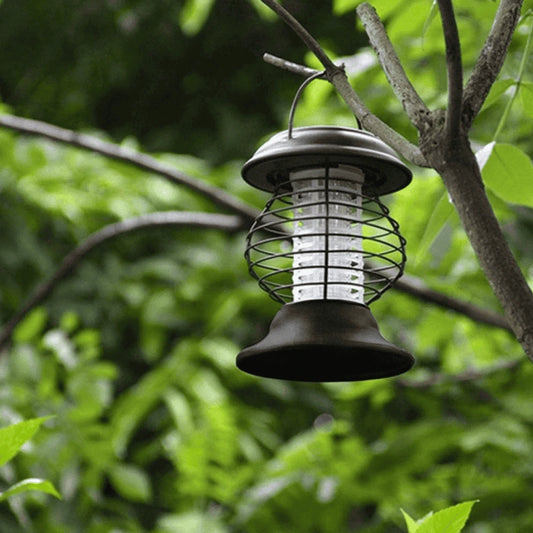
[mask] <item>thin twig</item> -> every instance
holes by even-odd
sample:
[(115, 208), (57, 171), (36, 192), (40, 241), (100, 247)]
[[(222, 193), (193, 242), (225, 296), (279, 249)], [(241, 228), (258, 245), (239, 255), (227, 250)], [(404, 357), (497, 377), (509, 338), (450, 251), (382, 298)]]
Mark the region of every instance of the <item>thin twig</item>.
[[(230, 232), (243, 230), (247, 224), (241, 217), (237, 216), (207, 213), (167, 211), (144, 215), (109, 225), (92, 234), (64, 258), (61, 264), (54, 274), (46, 281), (40, 284), (25, 305), (13, 316), (0, 333), (0, 350), (6, 347), (15, 328), (30, 311), (45, 300), (52, 292), (58, 284), (74, 271), (79, 264), (91, 251), (110, 240), (122, 235), (140, 230), (161, 227), (193, 227), (220, 230)], [(392, 286), (397, 290), (413, 296), (417, 298), (464, 315), (475, 321), (507, 330), (511, 330), (503, 317), (462, 300), (451, 297), (429, 288), (418, 278), (405, 275)]]
[[(364, 103), (351, 86), (346, 76), (343, 74), (336, 77), (332, 83), (344, 99), (347, 105), (353, 113), (356, 118), (365, 129), (373, 133), (389, 145), (407, 160), (416, 165), (424, 167), (429, 165), (426, 160), (418, 148), (412, 144), (382, 121), (369, 110)], [(264, 54), (265, 61), (275, 66), (296, 74), (306, 76), (316, 74), (320, 72), (269, 54)]]
[(463, 87), (463, 78), (461, 52), (460, 42), (457, 24), (451, 0), (438, 0), (438, 5), (440, 11), (445, 41), (448, 84), (448, 102), (446, 118), (446, 125), (447, 137), (449, 141), (453, 141), (458, 138), (460, 133), (462, 117)]
[(15, 328), (28, 313), (50, 295), (57, 285), (73, 272), (82, 260), (93, 250), (108, 241), (121, 235), (149, 228), (162, 227), (180, 228), (178, 227), (214, 229), (229, 232), (241, 231), (247, 224), (240, 216), (195, 212), (189, 212), (167, 211), (148, 214), (126, 220), (109, 225), (90, 235), (64, 258), (60, 266), (50, 278), (39, 285), (31, 297), (6, 324), (0, 334), (0, 351), (7, 346)]
[(400, 101), (412, 123), (418, 128), (423, 127), (427, 121), (429, 110), (409, 80), (392, 44), (389, 39), (384, 26), (379, 17), (375, 9), (367, 3), (363, 3), (358, 6), (356, 10), (358, 15), (362, 22), (371, 44), (376, 53), (382, 67), (391, 87)]
[(133, 165), (149, 172), (154, 173), (176, 184), (185, 186), (207, 197), (215, 204), (221, 207), (237, 213), (249, 220), (253, 220), (257, 214), (256, 210), (240, 201), (226, 191), (202, 182), (166, 164), (160, 162), (153, 157), (134, 150), (101, 140), (93, 136), (79, 133), (43, 122), (6, 114), (2, 114), (0, 118), (0, 126), (26, 134), (36, 135), (66, 144), (92, 151), (101, 155)]
[[(83, 250), (88, 248), (88, 252), (108, 239), (138, 229), (164, 225), (173, 226), (181, 224), (202, 227), (212, 227), (216, 217), (222, 217), (218, 221), (227, 221), (229, 225), (220, 229), (232, 230), (232, 225), (242, 227), (242, 222), (256, 217), (258, 212), (247, 206), (243, 209), (242, 204), (231, 197), (232, 202), (218, 202), (241, 216), (231, 217), (227, 215), (205, 214), (205, 221), (199, 221), (200, 213), (194, 221), (190, 214), (177, 212), (157, 213), (133, 219), (131, 229), (127, 220), (102, 229), (91, 236), (65, 258), (58, 270), (50, 280), (39, 287), (34, 296), (16, 315), (22, 314), (19, 318), (13, 317), (16, 321), (11, 331), (27, 312), (44, 300), (58, 282), (74, 268), (84, 255)], [(160, 174), (174, 182), (198, 190), (198, 182), (174, 169), (163, 165), (150, 157), (97, 139), (87, 135), (81, 135), (43, 122), (24, 119), (10, 115), (1, 115), (0, 125), (18, 131), (73, 145), (138, 166), (153, 173)], [(477, 321), (508, 329), (507, 325), (496, 315), (458, 299), (449, 297), (424, 286), (423, 282), (412, 277), (405, 277), (395, 283), (396, 289), (440, 306), (456, 311)], [(360, 111), (364, 127), (385, 139), (389, 138), (389, 144), (400, 153), (409, 151), (411, 144), (401, 146), (401, 140), (389, 135), (389, 128), (369, 111), (354, 92), (352, 106), (356, 106)], [(223, 191), (211, 187), (208, 194), (210, 198), (214, 190), (216, 195)], [(4, 336), (0, 334), (0, 346), (5, 344)], [(417, 156), (414, 152), (411, 159), (416, 160)], [(52, 284), (47, 289), (47, 282)]]
[(429, 167), (429, 164), (424, 156), (418, 147), (410, 142), (380, 119), (369, 110), (350, 84), (345, 74), (334, 75), (332, 82), (335, 87), (347, 105), (358, 119), (364, 128), (377, 136), (412, 164), (423, 167)]
[[(394, 149), (409, 162), (421, 166), (428, 166), (427, 161), (418, 148), (382, 121), (369, 110), (350, 84), (343, 68), (334, 64), (317, 42), (297, 20), (274, 0), (260, 0), (266, 5), (275, 11), (302, 40), (317, 57), (325, 67), (327, 79), (332, 83), (364, 128), (373, 133)], [(305, 67), (295, 68), (293, 63), (278, 58), (275, 62), (267, 61), (277, 66), (299, 74), (304, 74)]]
[(309, 77), (319, 73), (320, 71), (283, 59), (268, 53), (263, 54), (263, 60), (267, 63), (271, 65), (305, 77)]
[(296, 34), (316, 56), (328, 72), (332, 72), (342, 68), (335, 65), (319, 44), (305, 28), (300, 23), (297, 19), (275, 0), (261, 0), (264, 4), (277, 14)]
[(479, 58), (467, 83), (464, 90), (463, 109), (463, 124), (467, 130), (479, 112), (487, 96), (503, 65), (512, 36), (519, 19), (522, 4), (522, 0), (501, 0), (494, 19), (492, 27), (481, 52)]
[(499, 123), (493, 136), (492, 140), (496, 141), (505, 125), (508, 117), (515, 101), (519, 93), (519, 90), (530, 58), (533, 42), (533, 13), (528, 14), (531, 18), (527, 41), (522, 53), (518, 74), (515, 79), (515, 83), (512, 88), (512, 92), (503, 112), (500, 117)]
[(434, 373), (422, 379), (410, 378), (400, 378), (395, 380), (396, 383), (402, 386), (413, 388), (429, 388), (441, 384), (458, 383), (470, 381), (476, 381), (504, 371), (514, 369), (526, 361), (522, 358), (510, 360), (506, 359), (498, 362), (488, 367), (474, 368), (466, 370), (457, 374), (449, 374)]
[(420, 300), (429, 302), (441, 307), (458, 313), (468, 317), (474, 321), (497, 327), (512, 332), (511, 328), (503, 315), (493, 312), (472, 304), (464, 300), (452, 297), (430, 288), (421, 280), (412, 276), (405, 275), (394, 283), (394, 287), (399, 291), (413, 296)]

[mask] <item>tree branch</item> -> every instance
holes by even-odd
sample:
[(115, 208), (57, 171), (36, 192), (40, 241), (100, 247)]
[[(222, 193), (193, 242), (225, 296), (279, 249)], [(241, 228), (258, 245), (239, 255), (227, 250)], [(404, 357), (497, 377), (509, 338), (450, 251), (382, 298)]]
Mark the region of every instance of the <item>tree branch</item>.
[[(321, 62), (326, 70), (326, 77), (334, 86), (363, 127), (380, 138), (410, 162), (419, 166), (428, 166), (427, 162), (419, 149), (373, 114), (369, 110), (350, 84), (343, 67), (335, 65), (323, 50), (318, 43), (296, 19), (274, 0), (260, 0), (279, 15), (282, 19), (302, 40)], [(306, 66), (301, 69), (295, 68), (293, 63), (277, 58), (276, 66), (301, 74), (305, 73)], [(269, 55), (266, 57), (274, 57)]]
[[(428, 127), (419, 129), (420, 137), (420, 148), (416, 147), (394, 132), (368, 111), (349, 83), (344, 71), (335, 66), (328, 73), (328, 63), (323, 62), (329, 79), (364, 126), (380, 137), (410, 161), (422, 162), (436, 170), (441, 176), (456, 208), (463, 226), (486, 276), (503, 308), (510, 327), (529, 358), (533, 361), (533, 295), (506, 242), (484, 191), (479, 168), (464, 129), (456, 126), (459, 83), (458, 43), (452, 21), (446, 9), (451, 7), (448, 0), (439, 0), (444, 11), (443, 20), (449, 51), (450, 83), (451, 97), (447, 125), (442, 112), (432, 112), (428, 118)], [(507, 19), (507, 25), (499, 22), (494, 26), (505, 26), (508, 42), (495, 53), (493, 41), (499, 33), (493, 28), (484, 50), (485, 57), (482, 64), (499, 68), (503, 62), (502, 51), (506, 52), (511, 30), (516, 24), (517, 10), (521, 0), (502, 0), (499, 12), (498, 20)], [(292, 16), (282, 15), (286, 23), (308, 42), (307, 32)], [(451, 143), (448, 133), (455, 130), (461, 134)], [(481, 83), (480, 88), (485, 88), (487, 93), (494, 78), (489, 75), (487, 87)], [(484, 97), (473, 100), (481, 107)], [(272, 8), (273, 0), (261, 0)], [(474, 81), (482, 77), (477, 66), (478, 75), (473, 75)]]
[(463, 81), (462, 64), (460, 42), (456, 20), (451, 0), (438, 0), (438, 4), (441, 16), (442, 23), (445, 41), (448, 83), (448, 102), (446, 118), (446, 132), (448, 140), (452, 142), (459, 136), (461, 127), (462, 113), (463, 89)]
[(503, 65), (512, 36), (519, 19), (522, 4), (522, 0), (501, 0), (494, 19), (492, 27), (481, 52), (479, 58), (467, 83), (464, 91), (463, 108), (463, 123), (466, 129), (469, 129), (480, 110), (487, 96)]
[(408, 161), (413, 164), (422, 167), (430, 167), (425, 157), (417, 146), (411, 143), (381, 120), (369, 110), (359, 96), (355, 93), (344, 72), (334, 76), (332, 82), (335, 87), (345, 102), (359, 120), (362, 126), (367, 130), (374, 134), (382, 140)]
[(314, 54), (319, 60), (327, 71), (332, 72), (343, 68), (335, 65), (318, 43), (305, 28), (301, 25), (297, 19), (275, 0), (261, 0), (264, 4), (277, 14), (298, 36)]
[(454, 311), (467, 317), (478, 323), (482, 323), (500, 328), (512, 332), (512, 330), (504, 316), (472, 304), (466, 301), (451, 297), (445, 294), (427, 287), (424, 282), (417, 278), (410, 276), (404, 274), (401, 278), (394, 283), (393, 287), (399, 291), (413, 296), (423, 301), (429, 302), (446, 309)]
[(533, 363), (533, 294), (506, 241), (486, 194), (481, 177), (480, 170), (467, 138), (463, 133), (458, 141), (452, 146), (442, 140), (438, 143), (439, 136), (425, 141), (421, 145), (427, 149), (426, 155), (442, 178), (459, 216), (463, 227), (487, 279), (504, 310), (509, 325), (528, 357)]
[[(4, 327), (0, 334), (0, 351), (7, 346), (15, 328), (31, 310), (41, 303), (52, 293), (56, 286), (76, 269), (79, 264), (91, 251), (110, 240), (128, 233), (158, 227), (193, 227), (234, 232), (246, 229), (248, 223), (239, 216), (206, 213), (190, 212), (166, 211), (153, 213), (136, 217), (106, 226), (88, 237), (63, 259), (62, 263), (53, 275), (46, 281), (40, 284), (27, 302), (11, 319)], [(451, 297), (427, 287), (420, 279), (405, 275), (392, 286), (399, 291), (466, 316), (474, 321), (509, 330), (511, 330), (502, 316), (456, 298)]]
[(104, 156), (130, 164), (147, 171), (163, 177), (175, 184), (185, 186), (207, 197), (215, 204), (238, 214), (250, 221), (258, 214), (254, 208), (243, 203), (225, 191), (202, 182), (166, 164), (157, 161), (154, 157), (98, 139), (93, 136), (82, 134), (39, 121), (38, 121), (5, 114), (0, 116), (0, 126), (26, 134), (42, 136), (51, 140), (74, 146), (94, 152)]
[[(174, 169), (161, 164), (151, 157), (95, 138), (87, 135), (83, 135), (45, 123), (9, 115), (1, 115), (0, 126), (28, 134), (37, 135), (92, 151), (139, 167), (150, 172), (159, 174), (175, 183), (189, 187), (207, 196), (217, 203), (235, 212), (238, 216), (176, 212), (156, 213), (113, 224), (91, 235), (64, 259), (58, 270), (51, 279), (39, 286), (34, 295), (6, 326), (0, 337), (0, 348), (5, 345), (15, 327), (29, 311), (44, 300), (52, 291), (58, 283), (72, 271), (86, 254), (109, 239), (128, 232), (150, 227), (167, 226), (215, 227), (227, 231), (236, 231), (256, 217), (258, 212), (254, 209), (241, 203), (223, 191), (203, 184)], [(467, 316), (473, 320), (506, 329), (510, 329), (503, 318), (459, 299), (452, 298), (426, 287), (423, 282), (415, 278), (406, 276), (395, 283), (394, 287), (398, 290)], [(400, 152), (401, 137), (388, 137), (389, 127), (370, 113), (352, 90), (354, 100), (353, 105), (358, 106), (361, 111), (364, 126), (382, 138)], [(307, 68), (278, 58), (275, 64), (298, 74), (307, 75)], [(412, 145), (406, 142), (402, 149), (407, 152)], [(413, 160), (418, 157), (413, 152)], [(218, 219), (219, 226), (214, 226)], [(352, 89), (346, 88), (347, 93)]]
[(389, 39), (383, 24), (374, 8), (366, 3), (358, 5), (356, 11), (363, 24), (372, 46), (377, 55), (383, 70), (391, 87), (401, 103), (412, 123), (419, 129), (425, 126), (430, 112), (408, 78), (402, 65)]
[(50, 295), (57, 285), (76, 269), (79, 264), (91, 251), (108, 241), (122, 235), (149, 228), (162, 227), (189, 227), (220, 230), (228, 232), (235, 232), (245, 229), (247, 222), (238, 216), (197, 212), (166, 211), (153, 213), (136, 217), (108, 225), (88, 237), (65, 257), (57, 270), (49, 279), (38, 286), (34, 293), (4, 327), (0, 333), (0, 352), (7, 346), (13, 332), (16, 327), (28, 313)]
[(457, 374), (449, 374), (434, 373), (422, 379), (400, 378), (395, 380), (396, 383), (402, 386), (413, 388), (429, 388), (437, 385), (451, 383), (459, 383), (469, 381), (475, 381), (508, 370), (514, 369), (524, 363), (524, 358), (518, 359), (502, 360), (488, 367), (482, 368), (475, 368), (469, 369)]
[(320, 71), (292, 62), (286, 60), (273, 55), (266, 52), (263, 56), (263, 60), (271, 65), (307, 78), (314, 75), (319, 73)]

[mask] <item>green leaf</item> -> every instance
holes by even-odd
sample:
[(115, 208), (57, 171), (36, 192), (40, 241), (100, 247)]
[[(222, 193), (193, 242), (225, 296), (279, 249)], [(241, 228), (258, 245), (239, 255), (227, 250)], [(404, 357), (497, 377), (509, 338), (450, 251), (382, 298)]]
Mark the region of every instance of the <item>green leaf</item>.
[(342, 15), (354, 9), (359, 4), (363, 1), (361, 0), (334, 0), (333, 5), (333, 13), (336, 15)]
[(448, 197), (448, 192), (444, 190), (434, 207), (427, 223), (419, 244), (414, 262), (418, 265), (426, 256), (430, 248), (454, 212), (454, 208)]
[(143, 502), (148, 502), (151, 498), (152, 494), (150, 482), (146, 473), (135, 465), (118, 464), (113, 467), (109, 474), (111, 483), (116, 491), (125, 498), (132, 501)]
[(183, 342), (171, 355), (143, 377), (135, 386), (128, 390), (114, 403), (111, 421), (113, 447), (118, 455), (122, 454), (136, 428), (173, 383), (177, 374), (186, 367), (186, 352), (193, 349), (193, 343)]
[(14, 341), (18, 343), (27, 343), (37, 338), (43, 331), (45, 327), (47, 319), (47, 313), (45, 309), (41, 307), (38, 307), (30, 312), (27, 316), (16, 328), (13, 335)]
[(61, 496), (50, 481), (34, 478), (29, 478), (15, 484), (0, 494), (0, 502), (5, 500), (10, 497), (23, 492), (35, 490), (52, 495), (61, 500)]
[(433, 0), (430, 11), (429, 12), (424, 22), (424, 25), (422, 31), (423, 38), (426, 34), (431, 24), (435, 18), (438, 12), (438, 8), (437, 1)]
[(524, 111), (528, 116), (533, 117), (533, 82), (521, 82), (520, 85), (519, 94), (520, 98)]
[(476, 154), (486, 186), (492, 190), (498, 197), (507, 202), (533, 207), (533, 165), (527, 155), (517, 147), (509, 144), (498, 144), (492, 141)]
[(439, 511), (429, 516), (419, 523), (416, 533), (459, 533), (463, 528), (470, 514), (472, 508), (477, 500), (462, 503)]
[(227, 531), (221, 523), (219, 518), (215, 516), (211, 516), (207, 513), (203, 513), (193, 510), (186, 513), (166, 515), (159, 519), (157, 533), (174, 533), (179, 531), (194, 533), (198, 532), (207, 533), (223, 533)]
[(25, 421), (0, 429), (0, 466), (2, 466), (18, 453), (20, 449), (37, 431), (43, 422), (49, 419), (51, 417), (43, 417)]
[(192, 36), (197, 34), (201, 30), (209, 15), (214, 2), (214, 0), (188, 0), (180, 12), (179, 20), (181, 28), (185, 34)]
[(502, 79), (504, 80), (499, 80), (494, 83), (483, 105), (483, 110), (487, 109), (497, 102), (509, 88), (517, 82), (513, 79)]
[(61, 316), (60, 323), (60, 328), (64, 331), (69, 334), (74, 332), (78, 328), (80, 324), (80, 320), (78, 315), (72, 311), (67, 311)]
[(251, 4), (262, 19), (269, 21), (273, 21), (277, 19), (277, 14), (274, 12), (260, 0), (251, 0)]
[(408, 515), (402, 508), (401, 510), (402, 513), (408, 529), (407, 528), (408, 533), (417, 533), (418, 525), (413, 518)]

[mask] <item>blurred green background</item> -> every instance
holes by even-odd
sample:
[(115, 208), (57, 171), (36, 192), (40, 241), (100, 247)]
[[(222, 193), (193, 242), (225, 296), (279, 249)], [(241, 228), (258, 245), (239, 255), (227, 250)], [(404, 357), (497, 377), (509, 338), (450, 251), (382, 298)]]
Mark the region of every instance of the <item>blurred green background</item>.
[[(261, 338), (278, 307), (249, 277), (243, 256), (244, 235), (206, 229), (152, 229), (118, 238), (97, 249), (16, 329), (11, 346), (0, 357), (0, 426), (39, 416), (54, 415), (16, 458), (0, 469), (0, 489), (28, 476), (51, 480), (63, 499), (32, 491), (0, 503), (1, 532), (54, 533), (265, 533), (384, 533), (404, 531), (401, 507), (414, 517), (461, 501), (479, 499), (465, 532), (481, 533), (533, 531), (533, 434), (532, 367), (511, 334), (392, 290), (371, 307), (386, 338), (416, 354), (417, 367), (400, 378), (357, 383), (309, 384), (254, 378), (235, 369), (234, 358), (241, 348)], [(297, 38), (257, 1), (235, 0), (3, 0), (0, 4), (0, 110), (83, 132), (146, 152), (204, 182), (218, 186), (259, 210), (268, 198), (241, 180), (239, 169), (263, 139), (286, 126), (290, 103), (302, 79), (263, 63), (264, 51), (315, 67), (319, 66)], [(0, 323), (5, 323), (78, 242), (107, 224), (160, 210), (221, 212), (207, 198), (138, 169), (88, 152), (0, 129)], [(530, 52), (533, 21), (531, 0), (526, 2), (503, 71), (473, 129), (472, 145), (485, 153), (483, 173), (493, 206), (528, 281), (533, 280), (533, 65)], [(407, 239), (407, 272), (435, 289), (493, 311), (500, 311), (437, 175), (414, 167), (415, 178), (408, 188), (385, 200)], [(308, 28), (334, 58), (344, 60), (353, 85), (373, 112), (412, 141), (417, 140), (383, 75), (354, 12), (357, 1), (311, 2), (288, 0), (283, 3)], [(415, 86), (431, 108), (446, 104), (445, 58), (439, 14), (430, 0), (375, 0), (375, 4)], [(462, 40), (465, 75), (472, 71), (498, 4), (485, 0), (456, 0), (455, 5)], [(355, 125), (355, 121), (328, 84), (316, 81), (307, 89), (298, 108), (296, 124)]]

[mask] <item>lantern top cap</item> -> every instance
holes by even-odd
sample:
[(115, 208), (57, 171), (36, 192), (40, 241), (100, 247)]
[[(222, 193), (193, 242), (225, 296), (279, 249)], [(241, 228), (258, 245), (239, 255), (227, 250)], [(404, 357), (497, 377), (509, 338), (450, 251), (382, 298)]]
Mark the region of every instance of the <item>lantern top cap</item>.
[(287, 181), (289, 172), (297, 169), (317, 167), (344, 165), (357, 167), (365, 172), (364, 194), (378, 196), (391, 193), (401, 189), (408, 185), (412, 178), (412, 173), (391, 148), (371, 133), (353, 128), (330, 126), (314, 126), (294, 128), (290, 139), (288, 130), (279, 132), (262, 145), (244, 165), (242, 171), (242, 176), (245, 181), (258, 189), (273, 192), (280, 182)]

